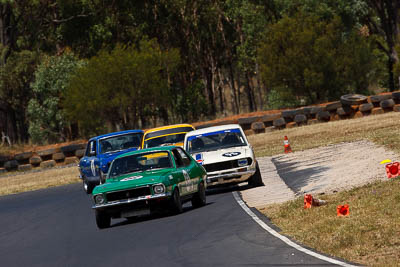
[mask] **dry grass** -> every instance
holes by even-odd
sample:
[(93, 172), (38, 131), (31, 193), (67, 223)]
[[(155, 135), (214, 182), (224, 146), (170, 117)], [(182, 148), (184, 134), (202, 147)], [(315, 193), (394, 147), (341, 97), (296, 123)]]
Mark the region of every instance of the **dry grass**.
[[(306, 245), (324, 253), (369, 266), (400, 266), (400, 178), (383, 182), (381, 181), (348, 191), (319, 197), (329, 203), (325, 206), (315, 207), (304, 210), (302, 198), (279, 205), (269, 206), (259, 209), (282, 229), (282, 234), (287, 235)], [(336, 206), (349, 203), (350, 213), (349, 217), (336, 217)]]
[(35, 190), (45, 188), (79, 182), (80, 180), (78, 177), (79, 173), (78, 169), (75, 165), (74, 167), (59, 168), (55, 168), (41, 171), (37, 172), (32, 172), (21, 174), (17, 174), (10, 176), (0, 176), (0, 196)]
[(335, 121), (327, 123), (322, 123), (287, 129), (261, 134), (249, 136), (249, 141), (253, 146), (257, 156), (270, 156), (283, 153), (283, 139), (285, 135), (288, 136), (292, 150), (297, 151), (344, 142), (350, 142), (365, 139), (367, 139), (377, 144), (386, 146), (387, 148), (400, 154), (400, 113), (394, 112), (378, 115), (373, 115), (361, 118)]

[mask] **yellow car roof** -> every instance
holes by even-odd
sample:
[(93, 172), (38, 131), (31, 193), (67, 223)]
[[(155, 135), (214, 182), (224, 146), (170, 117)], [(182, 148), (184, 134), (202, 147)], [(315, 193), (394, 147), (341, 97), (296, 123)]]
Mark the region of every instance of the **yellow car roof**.
[(177, 128), (190, 127), (194, 129), (195, 129), (194, 126), (193, 126), (189, 124), (174, 124), (176, 125), (171, 125), (159, 127), (150, 129), (145, 131), (145, 136), (147, 133), (154, 132), (164, 130)]

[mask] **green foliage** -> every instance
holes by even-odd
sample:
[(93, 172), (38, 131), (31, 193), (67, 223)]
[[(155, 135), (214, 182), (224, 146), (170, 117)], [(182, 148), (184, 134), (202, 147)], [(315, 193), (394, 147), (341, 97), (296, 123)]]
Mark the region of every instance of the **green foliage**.
[(269, 88), (282, 91), (286, 91), (295, 97), (307, 99), (307, 104), (319, 101), (336, 100), (342, 95), (348, 93), (366, 93), (369, 85), (379, 74), (380, 67), (373, 53), (372, 38), (367, 38), (354, 31), (344, 36), (344, 27), (339, 17), (335, 17), (331, 22), (322, 21), (316, 16), (305, 16), (299, 13), (292, 17), (285, 17), (268, 29), (264, 42), (260, 45), (259, 58), (262, 78)]
[(207, 113), (207, 102), (205, 98), (202, 94), (201, 91), (204, 86), (201, 81), (196, 81), (193, 85), (183, 89), (180, 94), (177, 95), (176, 100), (176, 104), (172, 106), (174, 107), (172, 111), (180, 117), (181, 121), (185, 122), (189, 122), (199, 120), (201, 115)]
[(61, 106), (61, 98), (68, 85), (71, 76), (77, 68), (83, 64), (72, 53), (67, 52), (60, 56), (45, 57), (35, 72), (35, 80), (32, 84), (33, 97), (29, 102), (28, 106), (29, 126), (29, 133), (34, 143), (43, 143), (48, 141), (53, 142), (65, 139), (64, 133), (64, 129), (68, 124), (65, 118), (64, 112)]
[(364, 19), (369, 14), (369, 8), (367, 2), (364, 0), (338, 0), (334, 1), (328, 0), (277, 0), (276, 5), (283, 16), (285, 15), (292, 16), (299, 12), (301, 13), (319, 17), (321, 20), (330, 21), (336, 16), (340, 17), (347, 31), (351, 31), (355, 26), (357, 27), (361, 26)]
[(291, 108), (299, 106), (301, 103), (301, 101), (298, 101), (289, 91), (283, 90), (278, 90), (272, 89), (268, 94), (266, 98), (266, 108), (269, 109), (273, 110), (274, 109)]
[(106, 127), (111, 125), (115, 128), (137, 128), (140, 122), (142, 127), (146, 127), (149, 121), (159, 114), (159, 110), (168, 110), (172, 97), (169, 90), (168, 77), (172, 77), (179, 62), (179, 54), (177, 50), (162, 51), (155, 40), (142, 40), (139, 46), (128, 46), (118, 45), (110, 52), (103, 49), (74, 75), (66, 93), (64, 104), (67, 113), (70, 119), (77, 122), (84, 135), (90, 135), (105, 131)]

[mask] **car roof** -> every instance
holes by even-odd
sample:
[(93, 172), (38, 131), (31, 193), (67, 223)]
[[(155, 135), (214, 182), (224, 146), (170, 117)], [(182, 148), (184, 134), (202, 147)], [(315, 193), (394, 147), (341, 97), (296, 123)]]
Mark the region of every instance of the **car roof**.
[(132, 133), (143, 133), (143, 130), (126, 130), (124, 131), (114, 132), (90, 138), (90, 140), (88, 141), (101, 139), (103, 138), (115, 136), (120, 135)]
[(155, 128), (150, 129), (145, 131), (145, 134), (152, 132), (163, 130), (171, 129), (175, 128), (186, 127), (193, 127), (191, 128), (195, 129), (195, 127), (189, 124), (177, 124), (173, 125), (169, 125)]
[(149, 152), (157, 152), (157, 151), (161, 152), (166, 151), (170, 151), (179, 146), (161, 146), (163, 147), (158, 146), (160, 147), (155, 147), (143, 149), (141, 149), (129, 152), (124, 153), (116, 157), (117, 160), (117, 158), (121, 158), (123, 157), (132, 155), (137, 154)]
[(211, 132), (215, 132), (220, 131), (232, 129), (242, 129), (240, 125), (238, 124), (227, 124), (229, 125), (213, 126), (204, 128), (192, 131), (187, 133), (185, 139), (191, 136), (207, 133)]

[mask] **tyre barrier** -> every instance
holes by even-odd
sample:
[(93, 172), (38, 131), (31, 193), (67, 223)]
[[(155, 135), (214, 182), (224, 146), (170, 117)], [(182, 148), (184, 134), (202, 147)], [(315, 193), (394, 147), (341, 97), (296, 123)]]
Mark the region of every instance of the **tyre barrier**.
[(361, 104), (359, 107), (359, 111), (364, 112), (370, 112), (374, 107), (372, 103), (364, 103), (366, 104)]
[(339, 101), (337, 101), (326, 105), (326, 110), (330, 112), (336, 112), (336, 110), (342, 106), (342, 103)]
[(323, 111), (325, 110), (324, 107), (319, 107), (320, 106), (316, 107), (312, 107), (310, 113), (311, 120), (312, 119), (316, 119), (316, 117), (318, 113)]
[(329, 111), (321, 111), (319, 112), (318, 112), (316, 116), (317, 120), (322, 122), (326, 122), (330, 120), (330, 115)]
[(390, 99), (392, 98), (392, 94), (385, 94), (381, 95), (377, 95), (371, 96), (369, 98), (369, 102), (373, 104), (375, 108), (376, 107), (380, 107), (380, 102), (386, 100)]
[(371, 110), (371, 114), (376, 115), (385, 113), (384, 112), (384, 110), (382, 108), (378, 107), (379, 108), (374, 108)]
[(251, 130), (253, 130), (255, 134), (260, 133), (264, 133), (265, 131), (265, 126), (263, 122), (253, 122), (251, 125)]
[[(64, 164), (75, 164), (79, 162), (79, 159), (83, 157), (86, 151), (86, 142), (81, 144), (77, 144), (65, 146), (60, 149), (56, 148), (47, 149), (43, 150), (18, 153), (13, 156), (9, 155), (0, 154), (0, 174), (5, 172), (12, 171), (19, 171), (24, 172), (29, 171), (36, 168), (49, 168)], [(68, 157), (66, 156), (72, 153), (72, 156)], [(62, 150), (66, 151), (66, 155), (63, 151)]]
[[(239, 123), (243, 128), (246, 135), (250, 135), (268, 132), (286, 128), (293, 128), (293, 127), (343, 119), (357, 118), (370, 115), (375, 115), (393, 111), (400, 112), (400, 91), (367, 97), (360, 95), (344, 95), (337, 101), (328, 103), (324, 106), (308, 106), (290, 110), (283, 110), (275, 113), (236, 119), (225, 119), (215, 122), (198, 123), (195, 127), (198, 129), (219, 125), (234, 124)], [(47, 168), (62, 164), (66, 165), (79, 163), (79, 159), (83, 157), (86, 151), (86, 143), (74, 143), (76, 144), (65, 145), (60, 147), (20, 153), (14, 155), (0, 154), (0, 173), (16, 170), (24, 171), (37, 168)]]
[(306, 115), (302, 114), (297, 114), (294, 118), (294, 122), (298, 123), (296, 124), (299, 125), (303, 125), (307, 123), (307, 119)]
[(19, 169), (17, 170), (23, 172), (32, 170), (32, 165), (30, 164), (22, 164), (24, 165), (19, 165), (17, 169)]
[(251, 129), (251, 127), (252, 123), (257, 121), (261, 120), (262, 116), (251, 116), (253, 117), (239, 118), (238, 120), (238, 124), (244, 129), (242, 130), (247, 130)]
[(48, 161), (43, 161), (40, 163), (40, 167), (43, 168), (48, 168), (55, 167), (56, 165), (56, 161), (54, 160), (46, 160)]
[(273, 122), (273, 126), (277, 128), (278, 129), (284, 128), (286, 126), (286, 122), (284, 118), (283, 117), (281, 118), (275, 119)]
[(29, 163), (35, 167), (38, 167), (42, 161), (41, 157), (39, 156), (33, 156), (29, 159)]
[(366, 96), (357, 94), (347, 94), (342, 96), (341, 95), (340, 101), (342, 105), (359, 105), (367, 102), (368, 98)]
[(265, 127), (269, 127), (273, 126), (273, 121), (280, 118), (281, 117), (281, 113), (276, 113), (272, 114), (268, 114), (261, 117), (261, 121), (264, 123)]
[(71, 156), (73, 157), (66, 157), (64, 161), (64, 164), (67, 165), (77, 163), (79, 163), (79, 158), (75, 156)]
[(385, 112), (392, 111), (393, 107), (395, 104), (394, 100), (392, 99), (388, 99), (384, 100), (380, 102), (380, 106)]
[(400, 104), (400, 91), (396, 91), (398, 92), (392, 92), (392, 98), (395, 102), (396, 104)]
[(58, 163), (63, 161), (64, 160), (66, 156), (65, 157), (64, 153), (60, 152), (58, 153), (56, 153), (52, 155), (52, 159)]
[(8, 161), (4, 163), (4, 167), (7, 171), (16, 170), (18, 166), (18, 161), (14, 160), (9, 160), (11, 161)]
[(86, 151), (86, 149), (79, 149), (75, 151), (75, 156), (79, 158), (83, 157)]

